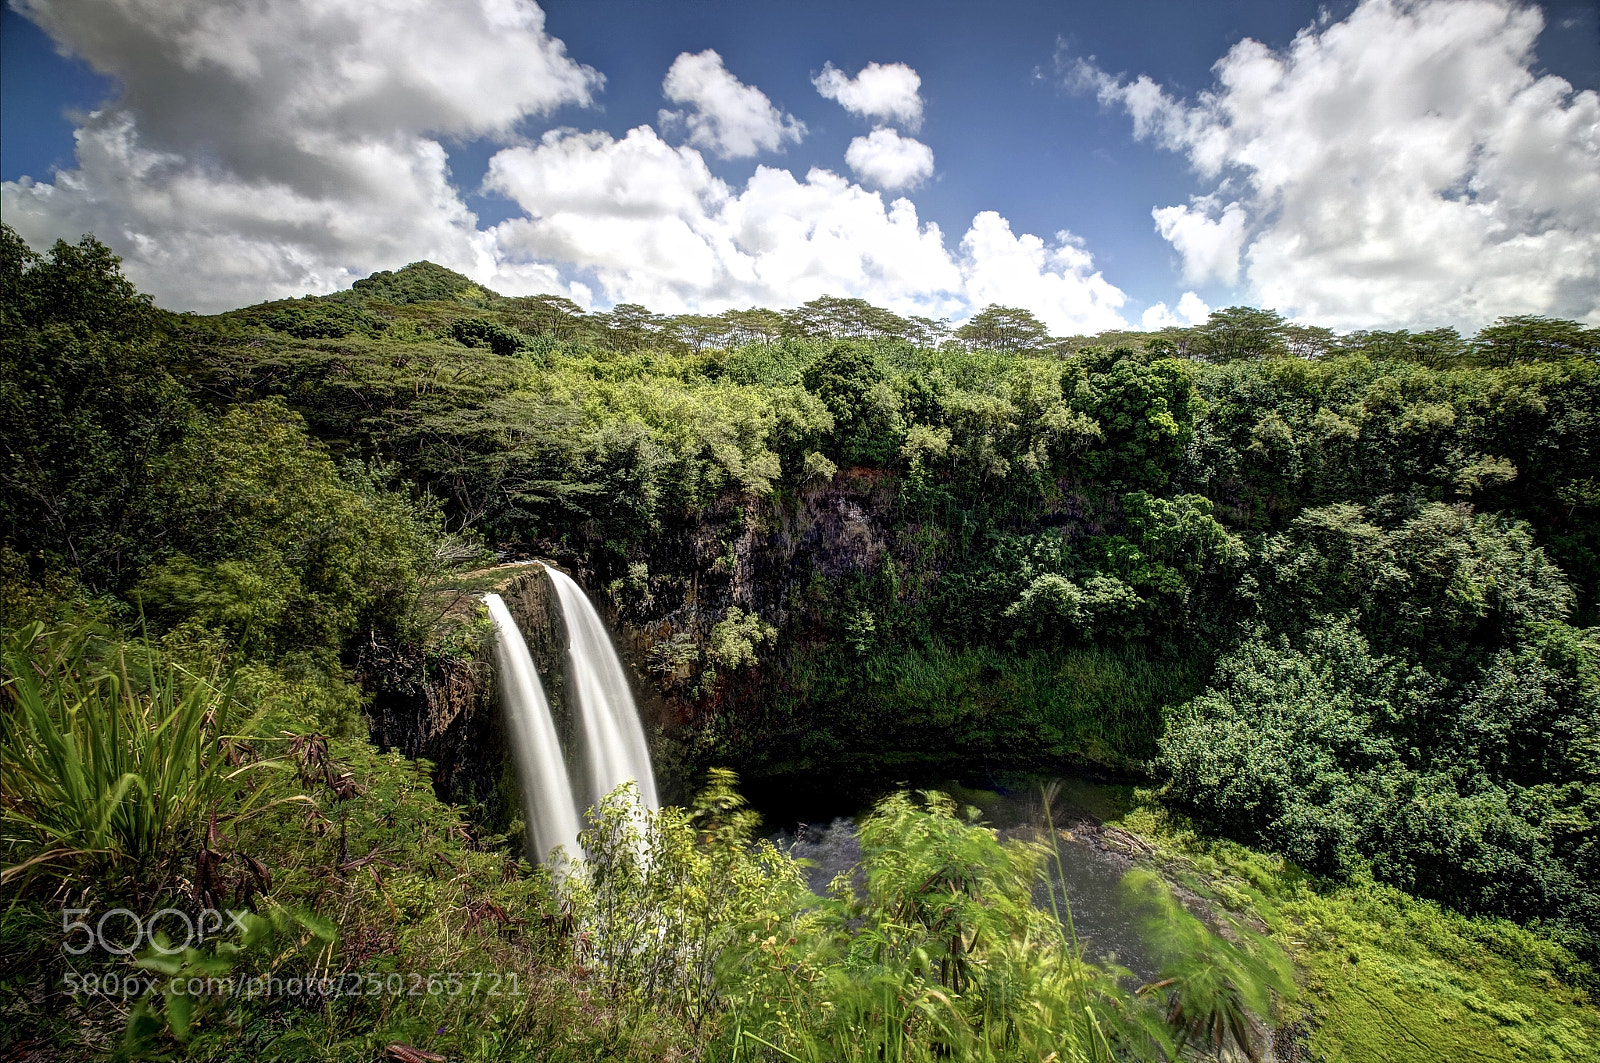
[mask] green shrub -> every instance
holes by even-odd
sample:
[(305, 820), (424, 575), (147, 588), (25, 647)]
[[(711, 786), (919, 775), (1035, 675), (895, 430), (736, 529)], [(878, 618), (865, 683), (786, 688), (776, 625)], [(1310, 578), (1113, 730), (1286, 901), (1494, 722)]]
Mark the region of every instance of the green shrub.
[(360, 626), (403, 626), (418, 603), (418, 586), (445, 562), (436, 516), (429, 508), (381, 485), (378, 471), (353, 464), (338, 469), (321, 446), (307, 436), (301, 419), (276, 399), (228, 408), (217, 420), (203, 422), (159, 464), (160, 533), (172, 554), (146, 572), (134, 592), (151, 616), (171, 626), (192, 620), (242, 638), (247, 632), (258, 646), (277, 653), (296, 648), (341, 647)]
[(91, 624), (53, 632), (38, 622), (7, 634), (0, 674), (6, 724), (0, 760), (6, 782), (3, 811), (8, 880), (43, 865), (120, 864), (143, 866), (171, 855), (212, 815), (230, 823), (270, 803), (273, 790), (252, 780), (277, 766), (274, 761), (252, 758), (245, 745), (258, 719), (241, 715), (231, 680), (216, 670), (206, 675), (190, 673), (145, 643), (125, 644)]
[(1124, 636), (1141, 633), (1134, 617), (1142, 602), (1133, 589), (1114, 576), (1096, 575), (1089, 577), (1082, 588), (1059, 574), (1047, 573), (1034, 579), (1003, 613), (1004, 618), (1016, 624), (1016, 632), (1022, 639), (1058, 643), (1089, 640), (1101, 631)]
[(1386, 646), (1407, 650), (1438, 666), (1515, 642), (1524, 624), (1565, 620), (1574, 606), (1574, 595), (1561, 570), (1552, 564), (1526, 525), (1491, 514), (1475, 514), (1467, 507), (1389, 498), (1383, 506), (1366, 507), (1343, 503), (1303, 511), (1282, 534), (1271, 536), (1262, 544), (1256, 565), (1264, 610), (1276, 628), (1292, 629), (1317, 616), (1359, 609), (1363, 633)]
[(337, 339), (352, 335), (377, 336), (387, 328), (387, 322), (368, 312), (350, 304), (306, 295), (302, 299), (282, 300), (262, 304), (229, 314), (227, 318), (258, 325), (300, 339)]
[(801, 377), (807, 390), (821, 400), (833, 418), (832, 455), (845, 465), (892, 463), (903, 441), (905, 426), (900, 410), (901, 400), (869, 347), (858, 342), (840, 340), (831, 344), (822, 355), (808, 366)]
[(528, 338), (516, 330), (481, 318), (461, 318), (451, 325), (450, 336), (466, 346), (473, 347), (480, 346), (488, 348), (498, 355), (510, 356), (529, 343)]
[(562, 888), (579, 932), (573, 959), (595, 972), (598, 991), (624, 1015), (656, 1012), (682, 1022), (691, 1037), (701, 1038), (715, 1030), (734, 990), (726, 978), (728, 958), (744, 948), (748, 934), (814, 934), (816, 917), (806, 913), (808, 895), (800, 868), (769, 841), (755, 838), (758, 817), (744, 807), (731, 772), (715, 771), (690, 808), (642, 812), (631, 787), (622, 788), (589, 813), (589, 826), (581, 838), (586, 861)]
[[(1112, 352), (1116, 360), (1102, 370), (1095, 367), (1074, 382), (1066, 395), (1071, 405), (1099, 427), (1103, 442), (1085, 452), (1081, 460), (1089, 472), (1112, 487), (1133, 490), (1161, 490), (1171, 479), (1193, 434), (1195, 421), (1204, 415), (1205, 405), (1195, 388), (1193, 369), (1175, 358), (1145, 362), (1125, 347)], [(1073, 378), (1063, 380), (1064, 390)]]
[(153, 463), (186, 432), (194, 411), (185, 389), (171, 370), (180, 359), (161, 333), (162, 314), (122, 276), (118, 258), (89, 236), (75, 246), (60, 241), (43, 257), (29, 250), (9, 225), (0, 229), (0, 446), (1, 538), (27, 561), (36, 579), (47, 569), (68, 571), (95, 593), (124, 589), (156, 549), (148, 534)]
[(1582, 633), (1502, 653), (1472, 684), (1453, 690), (1419, 667), (1374, 652), (1349, 618), (1314, 629), (1300, 645), (1259, 636), (1219, 663), (1212, 687), (1174, 717), (1160, 746), (1169, 799), (1222, 831), (1287, 856), (1313, 871), (1346, 876), (1368, 865), (1382, 879), (1473, 912), (1548, 920), (1588, 939), (1587, 950), (1595, 948), (1592, 928), (1600, 923), (1592, 834), (1600, 806), (1600, 760), (1594, 753), (1600, 693), (1581, 676), (1594, 654)]
[(737, 606), (730, 606), (722, 620), (713, 625), (708, 638), (708, 654), (716, 663), (731, 669), (756, 664), (759, 645), (769, 643), (776, 638), (777, 631), (774, 626), (763, 621), (757, 612), (746, 613)]

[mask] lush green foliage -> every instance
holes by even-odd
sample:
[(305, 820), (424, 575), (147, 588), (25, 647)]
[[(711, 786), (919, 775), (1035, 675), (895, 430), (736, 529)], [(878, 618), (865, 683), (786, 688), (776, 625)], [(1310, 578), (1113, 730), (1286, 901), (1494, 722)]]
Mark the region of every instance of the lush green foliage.
[(847, 464), (884, 464), (894, 458), (904, 431), (904, 421), (898, 416), (899, 396), (889, 386), (870, 349), (847, 341), (834, 343), (807, 367), (801, 378), (806, 390), (819, 398), (831, 414), (834, 456)]
[[(90, 626), (50, 633), (38, 622), (9, 634), (0, 663), (0, 688), (5, 698), (5, 737), (0, 749), (0, 771), (6, 779), (3, 809), (6, 880), (45, 864), (130, 863), (146, 866), (189, 841), (205, 820), (225, 805), (228, 819), (250, 814), (269, 791), (249, 784), (241, 777), (274, 767), (270, 760), (247, 761), (240, 743), (252, 736), (257, 719), (241, 716), (231, 683), (218, 675), (193, 675), (147, 645), (125, 645)], [(249, 795), (234, 802), (238, 790)]]
[(1593, 678), (1597, 663), (1595, 635), (1553, 624), (1516, 651), (1502, 649), (1474, 682), (1451, 688), (1417, 666), (1374, 653), (1351, 621), (1342, 620), (1310, 632), (1301, 645), (1258, 637), (1219, 664), (1214, 687), (1188, 705), (1163, 741), (1162, 764), (1171, 775), (1170, 796), (1209, 822), (1319, 872), (1346, 875), (1368, 863), (1377, 877), (1469, 910), (1554, 921), (1580, 941), (1600, 923), (1600, 863), (1594, 837), (1600, 818), (1600, 701)]
[(1238, 1024), (1218, 1038), (1210, 1030), (1167, 1032), (1151, 994), (1130, 995), (1113, 970), (1092, 965), (1072, 939), (1069, 918), (1041, 907), (1034, 897), (1052, 850), (1036, 842), (1005, 841), (967, 817), (943, 794), (890, 796), (862, 821), (860, 871), (837, 878), (825, 899), (808, 893), (794, 860), (751, 834), (755, 825), (724, 773), (716, 773), (692, 814), (673, 810), (646, 819), (616, 796), (596, 814), (584, 845), (591, 854), (582, 880), (571, 894), (581, 958), (621, 1018), (649, 1009), (674, 1015), (692, 1035), (707, 1038), (708, 1058), (828, 1061), (1055, 1058), (1076, 1061), (1176, 1058), (1185, 1039), (1206, 1049), (1258, 1040), (1244, 1028), (1295, 992), (1281, 950), (1244, 930), (1242, 943), (1229, 943), (1180, 909), (1162, 883), (1146, 876), (1134, 886), (1152, 916), (1150, 931), (1165, 950), (1163, 979), (1153, 990), (1171, 990), (1178, 1013), (1189, 1015), (1227, 999)]
[(248, 634), (278, 652), (298, 647), (341, 647), (360, 627), (389, 626), (406, 621), (418, 580), (431, 574), (438, 532), (427, 510), (382, 486), (382, 470), (351, 464), (338, 470), (320, 445), (306, 436), (300, 418), (276, 400), (231, 407), (216, 418), (203, 421), (156, 463), (155, 507), (161, 518), (150, 530), (166, 546), (167, 558), (147, 569), (132, 593), (149, 615), (169, 624), (192, 622), (239, 637)]
[[(159, 974), (511, 971), (529, 991), (515, 999), (387, 996), (269, 1002), (151, 996), (134, 1009), (126, 1050), (369, 1059), (399, 1041), (473, 1058), (724, 1057), (731, 1059), (1102, 1059), (1242, 1050), (1290, 986), (1271, 949), (1203, 899), (1269, 926), (1312, 990), (1312, 1047), (1354, 1059), (1398, 1056), (1370, 1001), (1410, 1016), (1442, 1056), (1581, 1058), (1583, 957), (1595, 956), (1600, 807), (1600, 538), (1600, 340), (1578, 323), (1512, 317), (1481, 330), (1335, 334), (1251, 307), (1225, 308), (1199, 328), (1052, 339), (1027, 312), (993, 305), (959, 329), (831, 296), (789, 310), (667, 316), (627, 303), (593, 314), (558, 296), (503, 297), (428, 262), (375, 275), (334, 296), (278, 301), (209, 319), (156, 311), (92, 238), (36, 255), (5, 228), (0, 299), (0, 597), (6, 616), (4, 845), (19, 895), (2, 922), (23, 1025), (60, 1023), (40, 1005), (62, 958), (36, 945), (49, 894), (233, 903), (253, 910), (236, 939), (141, 963)], [(692, 808), (643, 818), (614, 801), (590, 824), (588, 871), (562, 885), (516, 864), (506, 841), (436, 800), (428, 767), (380, 754), (361, 737), (369, 698), (428, 689), (430, 666), (474, 654), (474, 620), (434, 596), (480, 536), (516, 556), (561, 557), (629, 632), (670, 724), (660, 750), (686, 772), (732, 761), (770, 788), (808, 777), (883, 787), (937, 772), (1078, 766), (1150, 778), (1205, 824), (1350, 884), (1315, 883), (1287, 864), (1188, 837), (1159, 879), (1187, 878), (1181, 905), (1151, 876), (1129, 885), (1171, 952), (1160, 984), (1132, 994), (1034, 902), (1049, 850), (996, 837), (941, 799), (892, 798), (862, 823), (862, 875), (816, 898), (786, 855), (760, 842), (726, 775)], [(1429, 1008), (1448, 1013), (1486, 1038), (1445, 1036)], [(1129, 820), (1154, 837), (1171, 827), (1148, 809)], [(1406, 898), (1394, 886), (1440, 900), (1475, 920)]]
[(371, 313), (352, 305), (307, 296), (297, 300), (281, 300), (257, 305), (238, 312), (237, 320), (305, 340), (336, 339), (355, 334), (375, 337), (387, 327), (387, 322)]
[(87, 238), (78, 245), (58, 243), (46, 257), (31, 252), (8, 226), (0, 234), (0, 454), (0, 488), (7, 502), (0, 509), (0, 526), (7, 544), (27, 559), (36, 574), (47, 568), (69, 568), (89, 586), (100, 590), (121, 587), (153, 551), (143, 527), (149, 510), (150, 462), (182, 436), (191, 416), (191, 401), (169, 370), (172, 350), (158, 335), (159, 312), (120, 273), (117, 260), (105, 247)]
[(1249, 945), (1245, 948), (1219, 947), (1211, 930), (1175, 897), (1169, 885), (1154, 871), (1140, 867), (1125, 876), (1123, 886), (1143, 924), (1142, 929), (1162, 967), (1162, 978), (1146, 989), (1171, 987), (1166, 1019), (1175, 1032), (1178, 1049), (1194, 1043), (1223, 1056), (1231, 1052), (1257, 1059), (1260, 1055), (1253, 1023), (1272, 1014), (1280, 999), (1292, 1000), (1295, 994), (1294, 972), (1287, 956), (1249, 928), (1234, 926), (1231, 931)]
[[(414, 606), (416, 585), (438, 570), (445, 545), (433, 509), (385, 486), (391, 470), (350, 462), (338, 469), (321, 444), (307, 436), (300, 417), (275, 399), (208, 411), (172, 372), (179, 349), (161, 314), (122, 277), (116, 258), (91, 238), (35, 256), (6, 228), (4, 297), (0, 305), (0, 436), (8, 458), (0, 472), (11, 503), (4, 512), (6, 546), (27, 563), (31, 577), (64, 570), (92, 591), (119, 591), (165, 627), (186, 623), (250, 639), (260, 652), (340, 651), (359, 628), (404, 626)], [(349, 309), (316, 301), (313, 308)]]
[(1570, 616), (1574, 595), (1560, 570), (1550, 563), (1525, 524), (1442, 504), (1386, 500), (1386, 504), (1366, 509), (1344, 503), (1303, 511), (1283, 534), (1269, 537), (1260, 548), (1261, 607), (1273, 628), (1298, 629), (1319, 616), (1360, 610), (1362, 628), (1373, 640), (1391, 648), (1404, 648), (1423, 661), (1451, 664), (1483, 663), (1484, 654), (1517, 642), (1529, 625), (1559, 622)]
[(959, 774), (975, 766), (1045, 771), (1067, 764), (1102, 770), (1135, 771), (1155, 755), (1165, 706), (1180, 703), (1203, 688), (1205, 673), (1198, 662), (1133, 648), (1117, 650), (1092, 645), (1018, 651), (983, 644), (958, 651), (938, 644), (925, 648), (871, 645), (864, 640), (862, 652), (847, 643), (799, 655), (790, 665), (790, 689), (697, 736), (716, 752), (730, 752), (761, 764), (771, 773), (800, 782), (819, 770), (849, 781), (911, 780), (939, 772)]
[(1139, 803), (1119, 821), (1131, 834), (1120, 836), (1160, 867), (1164, 876), (1218, 909), (1259, 919), (1294, 960), (1304, 986), (1301, 1015), (1289, 1025), (1302, 1058), (1347, 1060), (1351, 1063), (1390, 1063), (1398, 1059), (1465, 1061), (1581, 1061), (1591, 1059), (1600, 1037), (1600, 1009), (1595, 1008), (1593, 972), (1562, 946), (1505, 921), (1470, 918), (1360, 876), (1342, 884), (1304, 874), (1296, 865), (1197, 832), (1193, 825), (1149, 802)]

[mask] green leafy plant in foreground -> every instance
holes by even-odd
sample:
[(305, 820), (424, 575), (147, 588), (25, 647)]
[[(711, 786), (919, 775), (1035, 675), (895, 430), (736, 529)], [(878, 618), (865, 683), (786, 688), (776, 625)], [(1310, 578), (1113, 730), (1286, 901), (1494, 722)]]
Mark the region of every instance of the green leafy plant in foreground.
[[(716, 1058), (821, 1061), (912, 1060), (1051, 1060), (1079, 1063), (1135, 1059), (1175, 1059), (1195, 1050), (1257, 1043), (1247, 1035), (1233, 1043), (1192, 1036), (1178, 1023), (1175, 1037), (1151, 996), (1131, 993), (1120, 984), (1128, 972), (1089, 962), (1072, 929), (1070, 910), (1052, 894), (1049, 909), (1037, 902), (1051, 860), (1063, 859), (1058, 848), (1036, 842), (1002, 839), (943, 794), (927, 793), (920, 801), (904, 793), (885, 798), (860, 826), (863, 860), (858, 875), (841, 875), (817, 907), (815, 933), (757, 937), (737, 952), (729, 972), (731, 1004)], [(1242, 1024), (1258, 1024), (1273, 1014), (1273, 993), (1292, 993), (1292, 977), (1279, 949), (1261, 941), (1250, 956), (1185, 913), (1181, 935), (1170, 937), (1171, 980), (1192, 1013), (1211, 1007), (1220, 996)], [(1160, 909), (1162, 934), (1179, 922), (1170, 893), (1143, 893)]]
[[(549, 954), (576, 990), (589, 1028), (559, 1035), (575, 1049), (579, 1040), (616, 1058), (653, 1058), (666, 1045), (692, 1046), (707, 1060), (798, 1060), (813, 1063), (955, 1059), (1106, 1063), (1113, 1060), (1170, 1060), (1243, 1047), (1252, 1053), (1279, 997), (1293, 994), (1293, 980), (1278, 948), (1242, 930), (1227, 940), (1184, 911), (1159, 883), (1137, 890), (1166, 945), (1163, 990), (1174, 985), (1179, 1019), (1164, 1013), (1153, 992), (1135, 993), (1125, 986), (1128, 971), (1089, 962), (1062, 904), (1041, 905), (1041, 889), (1060, 851), (1037, 841), (1003, 839), (942, 793), (891, 795), (861, 822), (862, 865), (836, 879), (824, 897), (807, 890), (800, 862), (755, 833), (758, 823), (739, 795), (732, 772), (716, 771), (691, 808), (643, 812), (629, 789), (618, 790), (593, 812), (582, 839), (587, 858), (556, 884), (565, 947)], [(1185, 1030), (1183, 1018), (1223, 1016), (1223, 1035)]]
[(643, 813), (630, 783), (592, 811), (582, 841), (586, 856), (580, 872), (561, 887), (577, 928), (573, 957), (592, 974), (600, 994), (622, 1010), (654, 1009), (673, 1017), (699, 1037), (723, 1010), (730, 985), (724, 963), (750, 934), (806, 937), (818, 927), (799, 865), (767, 840), (754, 838), (758, 817), (745, 807), (732, 772), (716, 769), (690, 809), (669, 808)]
[(255, 728), (257, 717), (239, 719), (232, 680), (223, 676), (220, 657), (209, 675), (195, 674), (157, 652), (147, 643), (123, 643), (92, 623), (51, 631), (37, 622), (10, 633), (0, 653), (0, 680), (6, 724), (0, 759), (6, 782), (0, 813), (7, 857), (16, 861), (3, 872), (6, 882), (41, 864), (81, 862), (146, 864), (173, 851), (183, 830), (196, 828), (219, 811), (236, 820), (266, 805), (269, 789), (248, 786), (247, 776), (276, 766), (270, 759), (254, 759), (242, 742)]
[(1262, 936), (1237, 925), (1230, 930), (1241, 942), (1231, 943), (1213, 933), (1178, 901), (1168, 885), (1152, 870), (1137, 868), (1125, 875), (1122, 886), (1141, 918), (1142, 935), (1163, 967), (1161, 979), (1140, 989), (1141, 993), (1165, 992), (1167, 1001), (1166, 1020), (1175, 1033), (1178, 1048), (1193, 1044), (1224, 1058), (1235, 1050), (1254, 1062), (1262, 1057), (1257, 1018), (1273, 1015), (1274, 998), (1295, 996), (1294, 970), (1282, 950)]
[[(267, 904), (262, 912), (239, 912), (237, 940), (220, 942), (207, 949), (173, 949), (162, 934), (134, 965), (159, 977), (130, 1014), (123, 1051), (134, 1059), (158, 1052), (163, 1032), (182, 1042), (189, 1037), (199, 1016), (222, 1010), (240, 979), (263, 981), (285, 963), (301, 959), (308, 946), (317, 951), (336, 942), (337, 932), (331, 921), (308, 912)], [(253, 970), (243, 972), (240, 965), (247, 965)], [(198, 982), (204, 989), (199, 993), (194, 988)]]

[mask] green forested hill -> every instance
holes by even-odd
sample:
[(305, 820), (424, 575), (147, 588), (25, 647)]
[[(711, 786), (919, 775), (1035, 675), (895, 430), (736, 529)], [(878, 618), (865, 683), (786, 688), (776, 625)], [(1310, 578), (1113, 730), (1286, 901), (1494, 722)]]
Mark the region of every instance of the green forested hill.
[(1220, 311), (1200, 329), (1051, 339), (1026, 312), (993, 307), (959, 329), (836, 298), (793, 309), (665, 318), (633, 305), (591, 314), (558, 297), (505, 298), (428, 262), (377, 275), (335, 295), (267, 303), (208, 318), (164, 313), (136, 293), (92, 239), (37, 257), (6, 229), (0, 398), (6, 627), (84, 620), (153, 634), (176, 656), (225, 651), (250, 664), (280, 723), (359, 732), (359, 708), (398, 663), (452, 651), (427, 592), (485, 551), (566, 562), (607, 607), (666, 709), (658, 755), (689, 775), (732, 764), (759, 790), (811, 776), (895, 783), (971, 771), (1080, 769), (1145, 783), (1208, 831), (1280, 856), (1333, 882), (1369, 877), (1469, 915), (1513, 919), (1593, 961), (1600, 928), (1600, 335), (1569, 322), (1509, 318), (1466, 340), (1451, 330), (1337, 336), (1246, 307)]

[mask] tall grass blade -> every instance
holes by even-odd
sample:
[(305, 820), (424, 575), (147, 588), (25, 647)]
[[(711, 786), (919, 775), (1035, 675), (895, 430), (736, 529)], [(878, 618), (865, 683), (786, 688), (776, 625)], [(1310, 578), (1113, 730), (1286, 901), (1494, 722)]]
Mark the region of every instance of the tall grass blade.
[(129, 644), (97, 624), (82, 624), (53, 632), (36, 622), (8, 634), (0, 651), (0, 707), (6, 722), (0, 760), (6, 783), (0, 808), (5, 858), (16, 861), (0, 874), (8, 882), (27, 871), (82, 862), (143, 865), (166, 853), (214, 812), (236, 819), (265, 804), (270, 791), (248, 777), (279, 762), (247, 758), (240, 741), (256, 729), (260, 715), (239, 719), (234, 683), (216, 659), (207, 676), (187, 670), (142, 640)]

